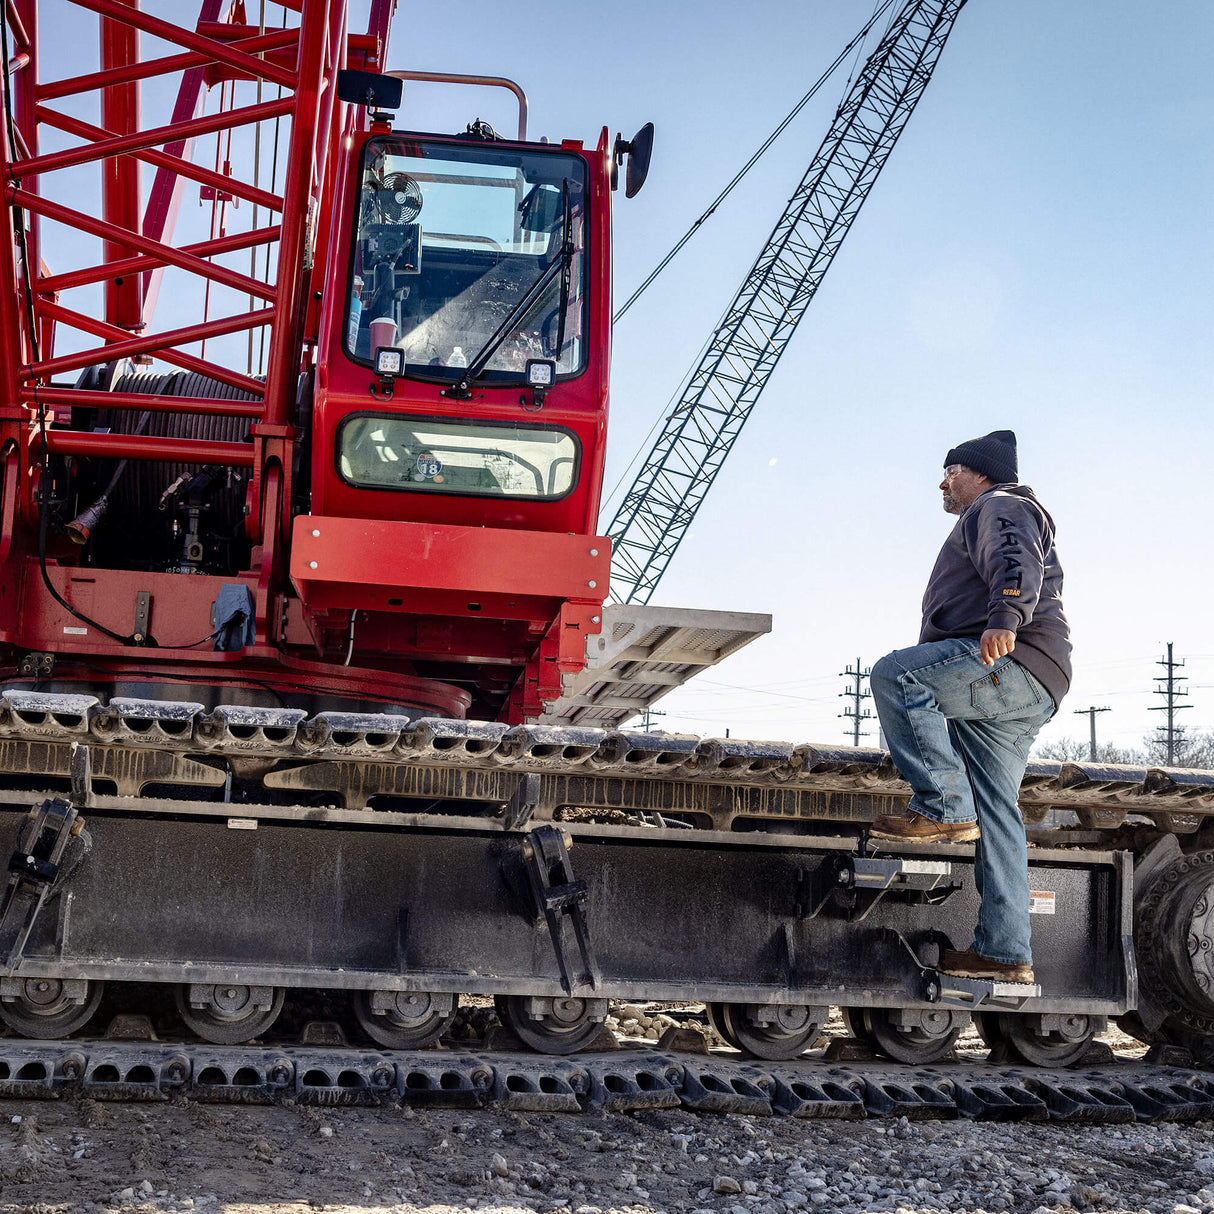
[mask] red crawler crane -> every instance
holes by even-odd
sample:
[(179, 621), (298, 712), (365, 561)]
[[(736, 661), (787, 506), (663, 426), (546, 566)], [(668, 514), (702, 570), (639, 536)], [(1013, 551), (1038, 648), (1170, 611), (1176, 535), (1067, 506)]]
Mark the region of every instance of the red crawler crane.
[[(703, 1000), (723, 1039), (762, 1060), (788, 1061), (814, 1045), (831, 1004), (846, 1008), (855, 1036), (892, 1058), (926, 1065), (949, 1051), (972, 1011), (986, 1040), (1031, 1063), (1072, 1064), (1110, 1014), (1147, 1039), (1211, 1057), (1212, 985), (1208, 939), (1210, 785), (1193, 774), (1035, 765), (1022, 793), (1030, 825), (1055, 806), (1077, 811), (1083, 830), (1033, 850), (1029, 882), (1047, 912), (1033, 930), (1040, 988), (940, 978), (938, 951), (969, 939), (978, 897), (966, 848), (928, 856), (871, 849), (865, 826), (908, 795), (879, 752), (636, 733), (594, 727), (637, 704), (636, 684), (667, 688), (756, 627), (651, 608), (644, 627), (616, 618), (550, 725), (515, 725), (554, 702), (602, 623), (611, 550), (596, 535), (607, 405), (610, 193), (623, 154), (633, 194), (644, 176), (649, 141), (535, 143), (502, 137), (479, 123), (454, 136), (392, 130), (401, 81), (384, 69), (389, 0), (373, 0), (367, 34), (350, 35), (340, 0), (282, 0), (255, 26), (239, 0), (205, 0), (196, 23), (154, 17), (121, 0), (0, 0), (7, 63), (0, 128), (10, 240), (0, 241), (0, 832), (13, 843), (0, 902), (0, 1020), (19, 1037), (55, 1041), (86, 1027), (113, 983), (123, 1001), (156, 984), (194, 1036), (224, 1046), (264, 1040), (287, 1002), (345, 990), (356, 1027), (379, 1046), (414, 1051), (441, 1039), (465, 994), (493, 997), (500, 1018), (533, 1049), (569, 1054), (597, 1040), (611, 999)], [(263, 1087), (345, 1102), (347, 1066), (366, 1066), (364, 1090), (383, 1091), (398, 1071), (342, 1052), (330, 1084), (310, 1051), (267, 1066)], [(119, 1080), (73, 1051), (72, 1071), (128, 1093), (152, 1071), (142, 1042), (126, 1056)], [(98, 18), (99, 63), (80, 69), (52, 39), (90, 14)], [(261, 180), (255, 134), (270, 123), (284, 130), (283, 184)], [(206, 239), (180, 236), (177, 207), (194, 185), (214, 206)], [(5, 1035), (0, 1075), (27, 1084), (22, 1042)], [(138, 99), (176, 90), (170, 120), (146, 124)], [(203, 1057), (184, 1045), (162, 1080), (180, 1086)], [(228, 1055), (234, 1095), (263, 1052)], [(924, 82), (919, 54), (898, 65), (913, 90)], [(668, 1061), (642, 1097), (674, 1091)], [(460, 1093), (461, 1104), (486, 1082), (480, 1058)], [(215, 137), (214, 168), (200, 165), (193, 144)], [(157, 326), (156, 299), (187, 317)], [(683, 1098), (718, 1100), (697, 1078)], [(749, 1079), (748, 1112), (767, 1103)]]
[[(0, 659), (10, 681), (35, 680), (41, 690), (131, 691), (214, 704), (218, 687), (239, 685), (245, 702), (523, 720), (559, 694), (561, 675), (584, 665), (586, 634), (599, 631), (610, 562), (610, 541), (594, 536), (604, 459), (610, 314), (609, 196), (616, 159), (603, 136), (596, 149), (502, 139), (485, 128), (457, 136), (398, 136), (375, 106), (394, 0), (373, 0), (367, 33), (351, 35), (339, 0), (286, 0), (272, 10), (283, 26), (251, 24), (241, 1), (203, 0), (196, 22), (152, 17), (130, 0), (67, 0), (68, 19), (99, 18), (99, 68), (69, 75), (56, 65), (47, 0), (6, 0), (9, 59), (3, 202), (18, 240), (0, 246), (0, 449), (2, 453)], [(238, 171), (231, 144), (272, 121), (286, 133), (281, 189)], [(198, 242), (176, 240), (182, 193), (197, 186), (216, 208), (244, 204)], [(207, 353), (243, 335), (265, 347), (264, 377)], [(175, 308), (203, 308), (191, 323), (161, 329), (154, 310), (169, 272)], [(92, 237), (101, 257), (67, 267), (61, 225)], [(177, 81), (169, 119), (141, 110), (139, 94)], [(82, 171), (99, 173), (98, 206), (80, 204)], [(393, 349), (399, 373), (379, 374), (371, 363), (379, 346)], [(216, 168), (196, 163), (195, 144), (216, 138)], [(168, 43), (172, 53), (145, 59), (140, 40)], [(99, 98), (98, 120), (76, 117), (87, 97)], [(145, 202), (140, 174), (155, 171)]]

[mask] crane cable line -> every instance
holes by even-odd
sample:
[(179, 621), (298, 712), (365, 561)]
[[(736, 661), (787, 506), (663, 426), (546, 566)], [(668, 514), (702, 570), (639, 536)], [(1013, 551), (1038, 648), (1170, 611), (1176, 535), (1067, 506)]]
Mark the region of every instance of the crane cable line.
[(709, 333), (696, 357), (695, 363), (686, 373), (668, 399), (665, 406), (656, 416), (647, 434), (635, 451), (632, 458), (616, 479), (610, 490), (603, 495), (603, 506), (602, 513), (606, 514), (608, 505), (616, 502), (616, 496), (635, 467), (649, 453), (655, 433), (666, 423), (681, 401), (695, 371), (709, 351), (717, 330)]
[(853, 48), (858, 48), (884, 12), (892, 7), (894, 0), (883, 0), (861, 29), (846, 45), (809, 90), (764, 141), (752, 156), (702, 214), (694, 221), (686, 232), (613, 316), (613, 324), (619, 321), (734, 189), (748, 174), (762, 156), (838, 69)]
[(683, 394), (605, 532), (613, 540), (612, 597), (614, 602), (646, 603), (695, 518), (697, 511), (903, 129), (928, 84), (955, 19), (967, 0), (907, 0), (840, 105), (827, 135), (716, 330), (708, 350), (686, 383)]
[[(845, 85), (845, 91), (851, 88), (863, 52), (865, 39), (883, 13), (892, 8), (894, 0), (882, 0), (860, 31), (847, 43), (833, 62), (769, 136), (724, 190), (695, 222), (613, 317), (613, 324), (617, 322), (671, 261), (701, 226), (748, 173), (772, 144), (834, 73), (852, 48), (857, 52)], [(604, 505), (615, 503), (617, 494), (623, 487), (637, 465), (649, 450), (655, 434), (682, 398), (696, 369), (702, 362), (719, 331), (719, 326), (708, 334), (691, 367), (670, 396), (664, 409), (658, 413), (648, 432), (610, 489), (603, 497)], [(891, 12), (890, 25), (895, 16)]]

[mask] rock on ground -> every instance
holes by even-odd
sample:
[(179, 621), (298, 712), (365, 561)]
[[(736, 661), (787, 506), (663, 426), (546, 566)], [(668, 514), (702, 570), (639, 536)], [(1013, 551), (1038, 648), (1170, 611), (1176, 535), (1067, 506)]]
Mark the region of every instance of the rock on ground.
[[(336, 1214), (462, 1214), (475, 1210), (499, 1214), (797, 1214), (802, 1212), (952, 1214), (1214, 1214), (1214, 1123), (1103, 1128), (982, 1122), (826, 1121), (698, 1115), (679, 1109), (624, 1115), (524, 1115), (493, 1108), (477, 1112), (206, 1105), (179, 1099), (163, 1106), (69, 1100), (4, 1103), (0, 1117), (0, 1214), (310, 1214), (321, 1209)], [(617, 1019), (637, 1037), (685, 1018), (645, 1008), (620, 1008)], [(1138, 1044), (1116, 1034), (1108, 1038), (1119, 1053), (1142, 1053)], [(973, 1056), (982, 1046), (971, 1032), (959, 1044), (960, 1054)]]
[(612, 1116), (526, 1115), (491, 1109), (475, 1113), (377, 1109), (320, 1109), (298, 1106), (126, 1105), (67, 1100), (56, 1102), (8, 1102), (5, 1109), (23, 1121), (0, 1120), (0, 1214), (202, 1211), (206, 1214), (278, 1214), (472, 1211), (657, 1214), (795, 1214), (800, 1211), (1055, 1214), (1096, 1211), (1106, 1214), (1214, 1214), (1214, 1124), (1103, 1127), (888, 1121), (839, 1122), (696, 1115), (680, 1109)]

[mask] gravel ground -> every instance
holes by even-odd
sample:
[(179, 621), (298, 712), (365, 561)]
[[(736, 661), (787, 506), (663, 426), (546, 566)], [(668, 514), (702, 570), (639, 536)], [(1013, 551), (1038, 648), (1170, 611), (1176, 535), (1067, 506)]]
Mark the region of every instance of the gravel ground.
[(5, 1104), (0, 1134), (0, 1211), (228, 1211), (234, 1214), (300, 1214), (312, 1210), (349, 1211), (416, 1210), (563, 1211), (573, 1214), (712, 1211), (721, 1214), (795, 1214), (800, 1211), (1124, 1211), (1176, 1214), (1214, 1209), (1214, 1125), (1083, 1128), (960, 1122), (815, 1122), (765, 1118), (695, 1116), (682, 1110), (600, 1117), (388, 1110), (319, 1110), (315, 1108), (103, 1105), (87, 1102)]
[[(161, 1106), (73, 1100), (0, 1104), (0, 1212), (120, 1211), (124, 1214), (200, 1211), (204, 1214), (305, 1214), (313, 1210), (361, 1212), (534, 1211), (567, 1214), (696, 1214), (798, 1214), (802, 1211), (928, 1211), (1048, 1214), (1087, 1211), (1214, 1214), (1214, 1123), (1106, 1128), (966, 1122), (824, 1121), (698, 1115), (679, 1109), (630, 1115), (527, 1115), (492, 1109), (474, 1113), (399, 1109), (321, 1109), (299, 1106), (214, 1106), (179, 1100)], [(1118, 1052), (1140, 1053), (1137, 1044), (1113, 1032), (1108, 1039)], [(960, 1055), (976, 1052), (976, 1038), (966, 1037)]]

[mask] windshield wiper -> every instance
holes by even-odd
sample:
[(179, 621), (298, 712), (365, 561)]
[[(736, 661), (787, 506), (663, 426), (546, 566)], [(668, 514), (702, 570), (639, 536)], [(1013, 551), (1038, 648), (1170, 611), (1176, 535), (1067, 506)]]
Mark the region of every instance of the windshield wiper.
[(568, 182), (567, 178), (563, 183), (563, 221), (564, 243), (562, 248), (561, 263), (562, 268), (558, 328), (553, 357), (559, 360), (565, 339), (566, 323), (571, 284), (571, 266), (574, 252), (572, 230), (572, 220)]
[(560, 255), (542, 274), (508, 314), (485, 344), (470, 362), (457, 382), (440, 394), (452, 399), (463, 400), (471, 399), (470, 385), (483, 373), (491, 359), (512, 331), (543, 296), (559, 272), (561, 276), (560, 312), (557, 351), (564, 345), (565, 317), (570, 287), (570, 268), (575, 251), (572, 234), (568, 183), (567, 179), (563, 189), (564, 205), (562, 243)]

